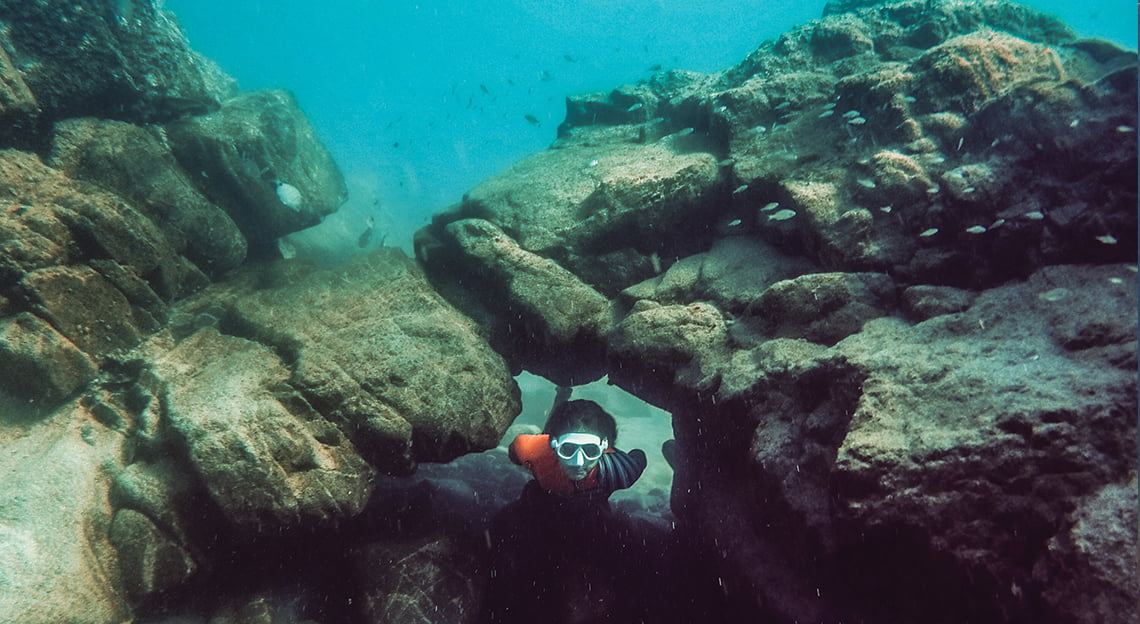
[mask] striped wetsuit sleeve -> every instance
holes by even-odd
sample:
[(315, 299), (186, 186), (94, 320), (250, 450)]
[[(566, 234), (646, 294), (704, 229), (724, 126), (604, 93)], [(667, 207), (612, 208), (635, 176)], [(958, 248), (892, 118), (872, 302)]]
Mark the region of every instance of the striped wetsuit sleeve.
[(635, 449), (627, 453), (619, 450), (604, 453), (599, 462), (599, 487), (610, 491), (627, 488), (633, 485), (641, 475), (647, 466), (647, 459), (645, 453), (639, 449)]

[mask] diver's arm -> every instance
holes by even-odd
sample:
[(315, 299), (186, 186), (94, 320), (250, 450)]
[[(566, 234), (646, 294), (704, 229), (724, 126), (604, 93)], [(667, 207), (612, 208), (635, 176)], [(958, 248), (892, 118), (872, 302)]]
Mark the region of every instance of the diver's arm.
[(643, 450), (635, 449), (628, 452), (617, 450), (603, 454), (599, 462), (599, 486), (607, 490), (615, 490), (628, 488), (634, 484), (644, 471), (647, 465), (647, 459)]

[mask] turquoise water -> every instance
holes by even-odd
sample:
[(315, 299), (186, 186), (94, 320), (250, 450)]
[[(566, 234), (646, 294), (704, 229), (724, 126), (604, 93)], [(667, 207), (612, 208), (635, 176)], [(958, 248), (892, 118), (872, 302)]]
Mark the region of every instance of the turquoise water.
[[(351, 199), (339, 215), (331, 218), (316, 246), (353, 247), (370, 215), (387, 235), (386, 244), (410, 249), (411, 234), (433, 213), (459, 200), (466, 190), (525, 155), (548, 147), (563, 117), (565, 96), (610, 88), (646, 78), (656, 66), (714, 73), (739, 61), (762, 41), (820, 15), (825, 2), (674, 0), (344, 0), (318, 5), (297, 0), (167, 0), (166, 7), (176, 13), (194, 48), (219, 63), (246, 90), (275, 87), (292, 90), (349, 180)], [(1060, 16), (1082, 35), (1107, 38), (1131, 48), (1136, 48), (1136, 5), (1122, 0), (1043, 0), (1030, 5)]]

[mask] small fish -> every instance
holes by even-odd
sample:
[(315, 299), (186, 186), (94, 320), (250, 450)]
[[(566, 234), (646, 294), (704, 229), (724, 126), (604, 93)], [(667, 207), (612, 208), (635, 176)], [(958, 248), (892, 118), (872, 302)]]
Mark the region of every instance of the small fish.
[(830, 102), (825, 104), (824, 104), (822, 108), (824, 110), (832, 110), (838, 105), (834, 102)]
[(659, 71), (664, 67), (660, 64), (654, 64), (654, 65), (649, 66), (648, 71), (654, 72)]
[(483, 94), (489, 94), (490, 92), (488, 88), (483, 84), (479, 84), (479, 88)]
[(730, 221), (726, 224), (729, 228), (740, 226), (742, 223), (742, 219), (737, 218)]
[(530, 123), (537, 126), (540, 125), (540, 121), (534, 116), (530, 114), (523, 115), (525, 120)]
[(598, 159), (594, 159), (589, 162), (588, 166), (593, 167), (594, 167), (598, 166), (600, 162)]
[(1110, 234), (1095, 236), (1096, 240), (1104, 244), (1110, 245), (1114, 245), (1118, 243), (1118, 240), (1114, 236)]
[(912, 96), (903, 96), (903, 101), (907, 103), (913, 103), (917, 102), (917, 98), (916, 98)]
[(856, 181), (859, 185), (864, 187), (870, 189), (876, 188), (876, 184), (874, 180), (866, 178), (858, 178)]
[(853, 125), (862, 125), (868, 122), (864, 117), (855, 117), (848, 120), (848, 124)]
[(1003, 218), (999, 218), (992, 223), (989, 227), (990, 230), (1000, 227), (1005, 224), (1006, 220)]
[(571, 56), (572, 55), (565, 54), (567, 55), (563, 55), (563, 59), (568, 62), (572, 63), (577, 62), (577, 59)]
[(929, 237), (933, 236), (939, 232), (939, 228), (930, 228), (918, 234), (921, 237)]
[(626, 109), (626, 112), (634, 112), (643, 108), (644, 107), (643, 103), (638, 102), (632, 105)]
[(1109, 283), (1111, 283), (1115, 285), (1119, 285), (1124, 283), (1124, 279), (1117, 277), (1110, 277), (1112, 278), (1108, 278)]
[(544, 70), (540, 70), (537, 75), (539, 80), (543, 82), (549, 82), (553, 80), (552, 75), (548, 72)]
[(1044, 301), (1053, 302), (1061, 301), (1070, 295), (1071, 291), (1063, 287), (1059, 287), (1039, 294), (1038, 298)]
[(787, 209), (782, 209), (768, 216), (769, 221), (783, 221), (788, 220), (796, 216), (797, 213), (793, 210)]
[(956, 149), (956, 151), (960, 151), (963, 145), (964, 141), (964, 137), (960, 137), (958, 141)]
[(358, 239), (358, 246), (361, 248), (365, 248), (370, 241), (374, 230), (375, 223), (374, 218), (370, 216), (366, 221), (366, 227)]
[(780, 104), (774, 107), (774, 110), (784, 110), (791, 106), (791, 102), (789, 101), (785, 101)]
[(842, 118), (849, 119), (862, 116), (860, 112), (856, 110), (850, 110), (842, 114)]
[(734, 189), (734, 190), (732, 194), (738, 194), (748, 189), (749, 185), (748, 184), (744, 184)]
[(975, 192), (977, 188), (973, 187), (967, 187), (960, 192), (963, 194), (971, 194)]
[(759, 133), (763, 133), (767, 131), (769, 129), (765, 126), (761, 125), (756, 127), (756, 131)]
[(675, 133), (674, 136), (681, 137), (690, 135), (694, 132), (694, 128), (690, 127), (687, 127)]
[(927, 194), (932, 195), (938, 194), (940, 192), (940, 188), (936, 185), (930, 187), (926, 190)]
[(724, 113), (728, 111), (728, 107), (725, 105), (720, 105), (716, 110), (717, 113)]
[(767, 204), (760, 209), (763, 212), (769, 212), (779, 207), (780, 203), (774, 201)]
[(995, 138), (991, 143), (990, 147), (992, 148), (997, 146), (1000, 142), (1000, 136), (999, 138)]
[(1027, 219), (1035, 221), (1043, 220), (1045, 217), (1044, 213), (1040, 211), (1031, 211), (1023, 214)]
[(817, 116), (820, 118), (825, 118), (830, 116), (834, 114), (834, 110), (829, 110), (824, 111)]
[(1137, 131), (1134, 127), (1126, 125), (1120, 125), (1116, 127), (1116, 131), (1122, 133), (1129, 133)]
[(979, 225), (975, 225), (965, 229), (965, 232), (972, 234), (981, 234), (987, 232), (987, 227)]
[(1080, 124), (1080, 120), (1078, 119), (1074, 119), (1070, 122), (1069, 127), (1071, 128), (1075, 128)]
[(727, 158), (718, 162), (718, 166), (723, 167), (727, 167), (733, 165), (736, 161), (732, 158)]
[(284, 205), (298, 212), (301, 210), (303, 203), (303, 195), (295, 186), (279, 180), (276, 183), (276, 194), (280, 202)]
[(889, 214), (892, 212), (893, 208), (892, 206), (888, 205), (887, 206), (883, 206), (878, 209), (885, 214)]

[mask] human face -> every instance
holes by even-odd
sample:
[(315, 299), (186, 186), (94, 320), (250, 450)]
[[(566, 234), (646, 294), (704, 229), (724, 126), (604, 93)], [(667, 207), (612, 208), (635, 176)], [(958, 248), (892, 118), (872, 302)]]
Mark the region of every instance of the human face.
[(608, 446), (608, 441), (595, 434), (584, 432), (571, 432), (551, 440), (551, 445), (554, 449), (563, 470), (571, 480), (576, 481), (584, 479), (597, 464), (603, 452)]

